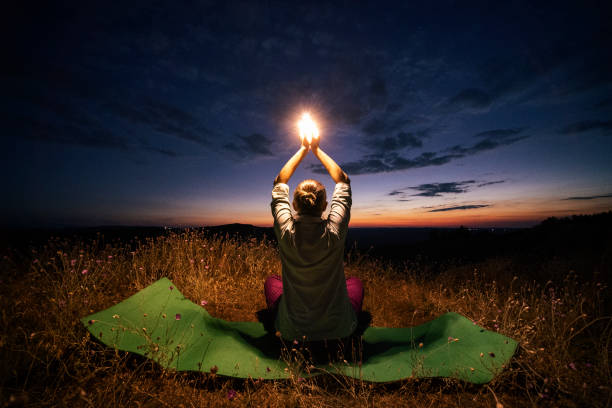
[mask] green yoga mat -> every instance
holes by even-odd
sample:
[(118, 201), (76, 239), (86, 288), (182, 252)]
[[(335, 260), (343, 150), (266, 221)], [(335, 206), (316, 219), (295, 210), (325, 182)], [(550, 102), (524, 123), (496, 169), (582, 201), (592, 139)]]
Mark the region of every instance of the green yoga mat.
[(475, 383), (487, 383), (504, 368), (516, 350), (517, 342), (510, 338), (484, 329), (457, 313), (447, 313), (425, 324), (409, 328), (369, 327), (363, 334), (360, 358), (319, 365), (304, 372), (303, 366), (291, 362), (302, 345), (290, 343), (282, 354), (276, 338), (267, 334), (260, 322), (230, 322), (211, 317), (204, 307), (196, 305), (182, 295), (170, 280), (163, 278), (124, 301), (107, 309), (83, 318), (82, 322), (96, 339), (109, 346), (142, 355), (155, 361), (165, 368), (183, 371), (215, 372), (222, 375), (244, 378), (282, 379), (297, 376), (305, 377), (326, 373), (339, 374), (374, 382), (388, 382), (410, 377), (452, 377)]

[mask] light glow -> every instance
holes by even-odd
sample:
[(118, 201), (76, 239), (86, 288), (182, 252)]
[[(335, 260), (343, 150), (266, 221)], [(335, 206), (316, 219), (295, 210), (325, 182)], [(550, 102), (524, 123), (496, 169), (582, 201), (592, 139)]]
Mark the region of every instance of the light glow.
[(309, 145), (313, 141), (311, 140), (319, 138), (319, 131), (316, 124), (312, 119), (309, 113), (305, 112), (298, 123), (299, 132), (300, 134), (300, 139), (303, 141), (305, 137)]

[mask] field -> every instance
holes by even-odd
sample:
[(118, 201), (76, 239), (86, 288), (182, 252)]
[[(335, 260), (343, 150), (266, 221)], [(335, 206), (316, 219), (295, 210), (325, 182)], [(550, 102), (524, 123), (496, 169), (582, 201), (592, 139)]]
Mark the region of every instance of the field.
[(336, 376), (321, 376), (304, 380), (264, 381), (227, 378), (211, 374), (169, 372), (144, 359), (115, 351), (91, 340), (79, 318), (114, 304), (167, 275), (189, 299), (204, 306), (214, 316), (229, 320), (256, 321), (255, 312), (265, 307), (262, 285), (268, 275), (282, 271), (274, 241), (226, 235), (208, 235), (198, 230), (186, 229), (147, 238), (107, 239), (102, 233), (90, 238), (55, 236), (40, 244), (5, 249), (2, 254), (0, 282), (0, 404), (7, 406), (256, 406), (296, 406), (317, 407), (338, 406), (485, 407), (560, 406), (609, 406), (612, 401), (610, 358), (612, 339), (608, 278), (611, 263), (609, 242), (602, 251), (554, 256), (539, 254), (536, 260), (510, 254), (496, 254), (474, 261), (437, 261), (412, 258), (393, 263), (370, 254), (350, 251), (346, 258), (345, 274), (361, 277), (366, 289), (364, 308), (372, 313), (374, 326), (402, 327), (420, 324), (451, 310), (463, 314), (486, 328), (516, 339), (520, 344), (511, 365), (488, 385), (478, 386), (447, 379), (408, 379), (388, 384), (374, 384)]

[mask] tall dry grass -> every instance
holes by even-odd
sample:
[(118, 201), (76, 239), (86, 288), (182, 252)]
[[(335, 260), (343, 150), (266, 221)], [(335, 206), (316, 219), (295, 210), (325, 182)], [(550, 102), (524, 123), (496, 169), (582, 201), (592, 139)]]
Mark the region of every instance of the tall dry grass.
[(521, 344), (509, 368), (490, 383), (481, 387), (447, 379), (408, 379), (390, 384), (374, 384), (337, 376), (321, 376), (303, 380), (264, 381), (232, 379), (209, 374), (180, 373), (163, 370), (152, 362), (102, 346), (90, 339), (79, 318), (108, 307), (167, 275), (186, 296), (195, 302), (205, 301), (207, 310), (214, 316), (229, 320), (256, 320), (254, 312), (265, 307), (262, 285), (268, 275), (282, 272), (276, 247), (267, 241), (204, 235), (199, 231), (187, 230), (153, 238), (106, 242), (102, 234), (90, 241), (53, 237), (44, 245), (29, 248), (27, 254), (9, 250), (1, 259), (0, 376), (0, 403), (6, 406), (272, 406), (461, 406), (608, 406), (611, 402), (610, 350), (612, 335), (610, 310), (604, 310), (609, 292), (605, 282), (585, 281), (562, 263), (554, 266), (557, 279), (540, 283), (524, 276), (511, 258), (497, 258), (471, 265), (448, 266), (442, 274), (428, 275), (425, 265), (405, 263), (402, 267), (351, 251), (345, 267), (347, 275), (359, 276), (367, 290), (363, 308), (372, 312), (374, 326), (399, 327), (417, 325), (448, 311), (457, 311), (485, 327), (516, 339)]

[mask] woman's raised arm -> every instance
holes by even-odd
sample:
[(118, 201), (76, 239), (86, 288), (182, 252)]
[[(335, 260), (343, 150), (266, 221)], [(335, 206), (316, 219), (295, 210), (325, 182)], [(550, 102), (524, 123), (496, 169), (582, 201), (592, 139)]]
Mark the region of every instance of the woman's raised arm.
[(308, 145), (303, 141), (300, 148), (287, 162), (280, 171), (274, 181), (274, 184), (281, 183), (287, 183), (293, 174), (300, 163), (307, 154), (309, 149)]
[(335, 183), (343, 182), (349, 184), (350, 180), (348, 176), (333, 159), (324, 152), (319, 147), (319, 139), (315, 138), (311, 144), (311, 146), (313, 153), (321, 162), (328, 172)]

